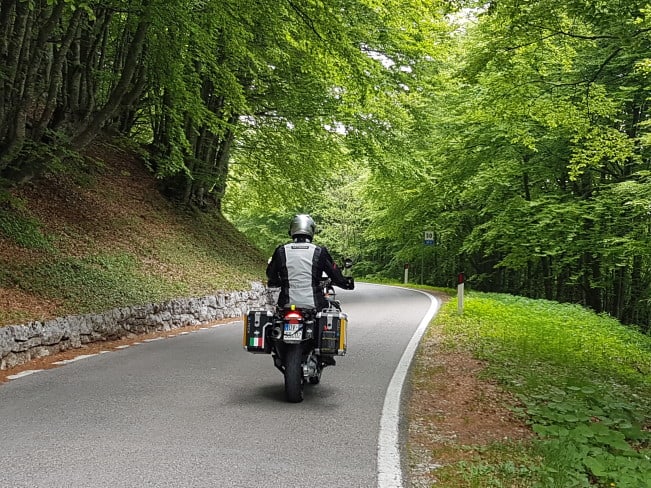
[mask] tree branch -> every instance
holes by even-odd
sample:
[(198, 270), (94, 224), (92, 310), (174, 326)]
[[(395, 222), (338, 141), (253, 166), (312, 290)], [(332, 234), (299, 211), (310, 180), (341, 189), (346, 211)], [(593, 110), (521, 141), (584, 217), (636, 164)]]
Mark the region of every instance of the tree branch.
[(321, 35), (317, 30), (314, 22), (312, 18), (299, 7), (296, 3), (291, 0), (287, 0), (290, 6), (313, 32), (319, 39), (323, 41), (325, 39)]

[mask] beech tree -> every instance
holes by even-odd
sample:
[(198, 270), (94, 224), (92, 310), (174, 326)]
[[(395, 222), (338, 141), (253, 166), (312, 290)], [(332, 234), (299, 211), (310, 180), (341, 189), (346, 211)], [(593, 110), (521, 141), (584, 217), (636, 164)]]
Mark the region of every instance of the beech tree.
[(146, 83), (144, 57), (147, 34), (157, 3), (146, 0), (142, 2), (97, 2), (4, 0), (0, 4), (0, 57), (2, 92), (0, 103), (0, 177), (15, 181), (29, 179), (62, 155), (51, 147), (57, 143), (64, 143), (73, 149), (81, 149), (94, 139), (104, 126), (137, 101)]
[[(422, 250), (419, 231), (426, 226), (441, 235), (438, 249), (425, 264), (432, 284), (451, 284), (454, 275), (431, 261), (442, 258), (468, 274), (473, 287), (585, 304), (598, 311), (606, 311), (627, 322), (649, 327), (651, 280), (648, 248), (650, 227), (648, 123), (647, 118), (649, 17), (644, 2), (528, 2), (503, 0), (486, 5), (456, 36), (459, 43), (442, 96), (430, 96), (429, 134), (420, 133), (431, 149), (423, 151), (422, 177), (401, 179), (401, 196), (380, 195), (379, 202), (385, 210), (373, 221), (402, 260), (418, 264)], [(400, 234), (399, 220), (411, 230), (412, 238)], [(381, 186), (384, 175), (376, 173), (375, 190)], [(423, 147), (422, 141), (409, 144), (414, 149)]]
[[(23, 181), (91, 143), (103, 130), (137, 138), (150, 148), (149, 163), (163, 181), (169, 195), (183, 202), (211, 206), (219, 210), (235, 142), (242, 138), (241, 146), (246, 146), (247, 129), (269, 127), (272, 134), (284, 126), (297, 131), (290, 133), (307, 164), (320, 164), (309, 149), (311, 139), (327, 139), (318, 133), (326, 120), (334, 121), (337, 106), (351, 104), (364, 95), (374, 64), (364, 53), (363, 38), (378, 27), (373, 6), (360, 2), (317, 3), (299, 0), (285, 2), (217, 0), (72, 1), (68, 0), (5, 0), (0, 2), (2, 97), (0, 108), (0, 177), (13, 182)], [(281, 154), (281, 139), (272, 148)], [(315, 137), (294, 136), (312, 131)]]

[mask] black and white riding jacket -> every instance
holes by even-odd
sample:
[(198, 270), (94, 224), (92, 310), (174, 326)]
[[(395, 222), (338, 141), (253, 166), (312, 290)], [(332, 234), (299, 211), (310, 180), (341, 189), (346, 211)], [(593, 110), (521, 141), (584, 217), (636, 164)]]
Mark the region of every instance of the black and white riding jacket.
[(324, 296), (320, 284), (324, 272), (332, 280), (333, 284), (345, 289), (349, 289), (351, 285), (336, 265), (327, 249), (316, 245), (308, 241), (299, 240), (277, 247), (267, 268), (266, 272), (269, 287), (280, 287), (281, 291), (278, 300), (278, 305), (283, 308), (295, 305), (300, 308), (313, 308), (322, 309), (327, 306), (327, 301)]

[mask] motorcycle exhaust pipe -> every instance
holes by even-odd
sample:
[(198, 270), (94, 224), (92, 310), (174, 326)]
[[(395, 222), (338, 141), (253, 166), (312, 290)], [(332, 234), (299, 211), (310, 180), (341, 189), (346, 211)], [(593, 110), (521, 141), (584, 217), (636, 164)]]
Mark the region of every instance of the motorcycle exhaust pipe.
[(276, 327), (272, 329), (272, 333), (271, 334), (273, 339), (277, 339), (275, 340), (281, 339), (282, 335), (282, 331), (280, 327)]

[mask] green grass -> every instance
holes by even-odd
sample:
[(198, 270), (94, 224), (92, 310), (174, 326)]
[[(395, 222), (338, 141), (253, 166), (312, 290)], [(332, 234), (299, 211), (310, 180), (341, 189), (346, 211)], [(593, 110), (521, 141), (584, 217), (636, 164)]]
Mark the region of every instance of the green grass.
[[(458, 313), (455, 299), (444, 306), (436, 320), (444, 332), (446, 347), (468, 349), (489, 365), (484, 374), (498, 381), (521, 401), (518, 412), (531, 426), (538, 438), (513, 453), (508, 445), (491, 447), (490, 463), (483, 457), (472, 462), (465, 461), (443, 471), (465, 478), (467, 486), (608, 487), (651, 488), (651, 338), (621, 325), (615, 319), (598, 315), (578, 306), (497, 294), (470, 293), (466, 295), (463, 316)], [(506, 454), (496, 455), (503, 449)]]
[(458, 448), (467, 459), (448, 466), (439, 467), (436, 471), (437, 484), (432, 486), (460, 488), (531, 488), (539, 481), (539, 471), (538, 467), (540, 460), (537, 456), (536, 452), (521, 442), (494, 442), (488, 445), (478, 446), (462, 446)]
[[(155, 303), (173, 298), (206, 295), (222, 290), (248, 289), (250, 281), (263, 279), (262, 260), (251, 255), (241, 254), (229, 261), (232, 251), (226, 246), (220, 247), (197, 243), (189, 239), (169, 238), (155, 241), (149, 248), (142, 247), (139, 251), (119, 250), (108, 251), (99, 249), (82, 257), (69, 256), (58, 252), (48, 253), (31, 263), (5, 264), (0, 270), (0, 286), (17, 288), (26, 293), (60, 303), (60, 315), (102, 312), (111, 308), (138, 304)], [(0, 314), (0, 324), (22, 323), (39, 318), (20, 311), (2, 310)]]
[(30, 249), (45, 250), (53, 250), (50, 239), (43, 234), (40, 222), (32, 217), (26, 216), (22, 210), (18, 209), (13, 210), (4, 209), (0, 207), (0, 235), (4, 235), (22, 247)]
[(80, 313), (90, 313), (121, 306), (158, 302), (170, 297), (186, 296), (189, 292), (188, 288), (184, 283), (146, 274), (135, 257), (125, 253), (118, 254), (98, 254), (83, 258), (66, 258), (42, 262), (34, 265), (15, 270), (12, 276), (13, 285), (27, 292), (61, 301), (67, 309)]

